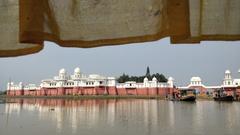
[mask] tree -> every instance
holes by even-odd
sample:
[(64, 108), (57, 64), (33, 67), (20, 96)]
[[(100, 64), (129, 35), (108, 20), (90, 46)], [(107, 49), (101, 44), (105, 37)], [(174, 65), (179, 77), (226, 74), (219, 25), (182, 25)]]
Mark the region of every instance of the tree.
[(7, 93), (7, 91), (0, 91), (0, 95), (6, 95)]
[(162, 74), (157, 73), (152, 75), (150, 74), (150, 70), (148, 66), (147, 69), (145, 77), (144, 75), (142, 76), (132, 76), (126, 75), (124, 72), (123, 75), (122, 75), (116, 80), (120, 83), (124, 83), (128, 81), (134, 81), (138, 83), (144, 82), (143, 81), (146, 76), (149, 80), (152, 80), (153, 77), (156, 77), (159, 82), (166, 82), (168, 81), (164, 75)]

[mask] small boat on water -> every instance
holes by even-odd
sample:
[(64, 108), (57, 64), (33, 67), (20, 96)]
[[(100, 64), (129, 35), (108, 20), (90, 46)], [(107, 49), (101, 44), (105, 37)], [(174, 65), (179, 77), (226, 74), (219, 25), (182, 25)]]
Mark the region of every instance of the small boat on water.
[(215, 96), (212, 98), (216, 101), (234, 101), (234, 96), (230, 95), (227, 95), (226, 92), (225, 94), (223, 89), (218, 89), (216, 90), (215, 91)]
[(180, 101), (195, 101), (196, 99), (196, 90), (194, 89), (184, 89), (180, 90), (180, 99), (179, 97)]
[(230, 95), (231, 96), (224, 96), (214, 97), (214, 100), (217, 101), (234, 101), (234, 97)]

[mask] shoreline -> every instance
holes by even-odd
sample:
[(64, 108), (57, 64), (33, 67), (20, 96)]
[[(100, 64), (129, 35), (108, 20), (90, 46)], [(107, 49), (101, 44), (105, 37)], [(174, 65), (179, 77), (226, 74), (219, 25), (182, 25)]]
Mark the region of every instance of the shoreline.
[(0, 98), (30, 98), (34, 99), (34, 98), (51, 99), (153, 99), (166, 100), (165, 97), (159, 96), (137, 96), (133, 95), (119, 96), (103, 95), (87, 95), (81, 96), (83, 95), (79, 96), (80, 95), (76, 96), (71, 95), (61, 96), (14, 96), (0, 95)]
[[(49, 99), (153, 99), (162, 100), (171, 101), (171, 100), (164, 98), (166, 97), (160, 96), (146, 96), (126, 95), (122, 96), (116, 95), (118, 96), (110, 95), (74, 95), (76, 96), (72, 95), (58, 96), (14, 96), (0, 95), (0, 98), (28, 98), (32, 99), (36, 98)], [(198, 96), (197, 99), (199, 101), (213, 101), (213, 98), (211, 97), (206, 97)]]

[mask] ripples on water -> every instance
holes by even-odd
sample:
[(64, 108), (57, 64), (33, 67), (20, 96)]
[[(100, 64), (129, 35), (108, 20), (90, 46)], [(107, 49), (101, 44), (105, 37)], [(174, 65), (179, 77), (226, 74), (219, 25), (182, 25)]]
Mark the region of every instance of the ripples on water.
[(96, 134), (101, 135), (208, 135), (240, 135), (240, 102), (227, 103), (225, 102), (203, 101), (199, 101), (194, 103), (182, 102), (175, 102), (158, 100), (136, 99), (113, 99), (109, 100), (97, 99), (80, 100), (58, 99), (8, 99), (6, 104), (0, 104), (0, 135), (67, 135), (71, 134), (78, 135), (92, 135)]

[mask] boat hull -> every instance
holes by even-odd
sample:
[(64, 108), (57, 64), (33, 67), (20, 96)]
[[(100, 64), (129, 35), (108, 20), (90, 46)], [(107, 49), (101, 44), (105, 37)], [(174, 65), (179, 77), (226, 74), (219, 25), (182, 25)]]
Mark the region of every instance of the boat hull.
[(233, 96), (226, 96), (224, 97), (215, 97), (214, 100), (217, 101), (234, 101), (234, 100)]
[(194, 96), (188, 96), (180, 98), (180, 101), (195, 101), (196, 99), (196, 97)]

